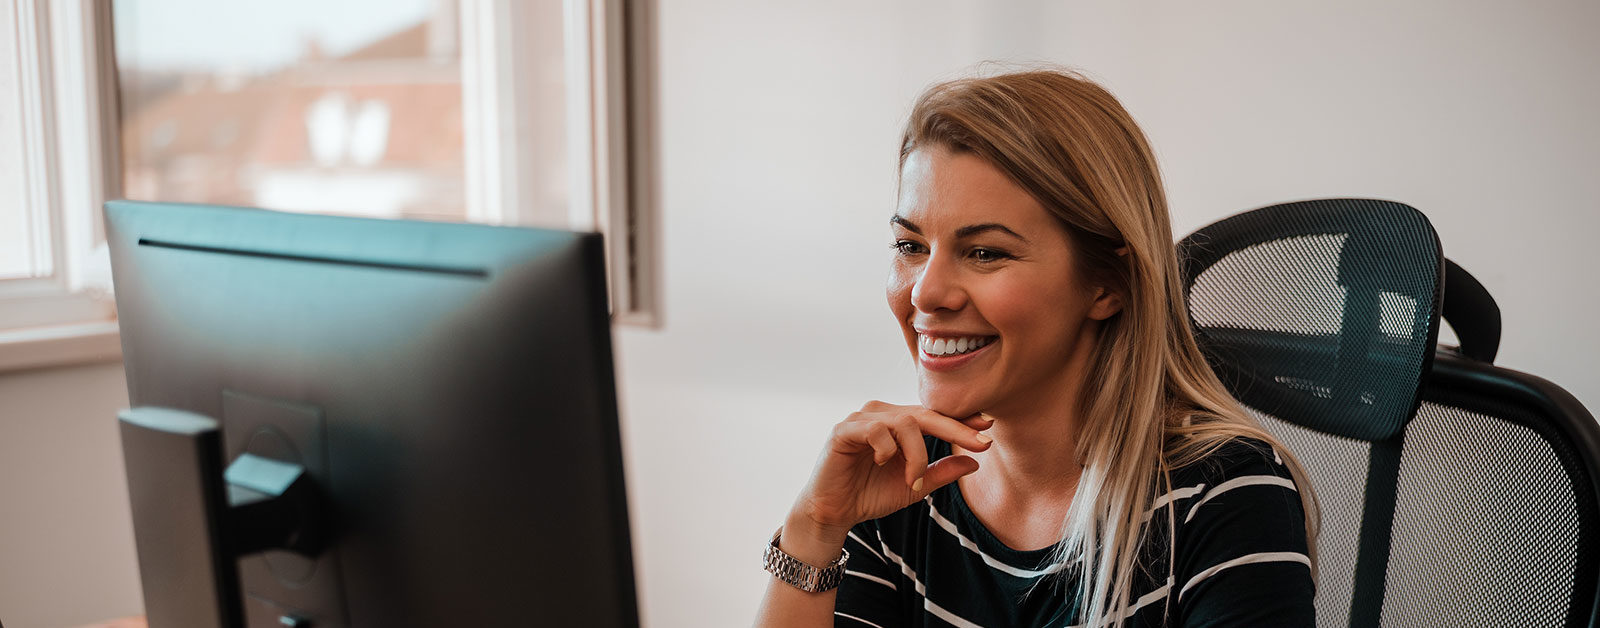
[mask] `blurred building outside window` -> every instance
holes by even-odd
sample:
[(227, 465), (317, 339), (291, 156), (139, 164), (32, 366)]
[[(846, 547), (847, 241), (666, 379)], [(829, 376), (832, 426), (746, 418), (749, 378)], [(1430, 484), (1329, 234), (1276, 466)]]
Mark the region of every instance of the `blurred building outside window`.
[(121, 101), (122, 191), (130, 199), (201, 203), (378, 217), (462, 220), (467, 217), (465, 202), (460, 37), (455, 1), (327, 0), (321, 2), (223, 3), (188, 0), (114, 0), (114, 26)]
[(470, 221), (594, 230), (605, 233), (617, 321), (655, 325), (653, 197), (653, 3), (643, 0), (387, 0), (280, 0), (271, 3), (192, 0), (10, 0), (0, 4), (0, 95), (0, 171), (0, 371), (115, 358), (120, 355), (100, 207), (109, 198), (190, 202), (377, 217)]
[(623, 321), (654, 324), (653, 231), (649, 229), (651, 123), (649, 77), (649, 2), (625, 0), (280, 0), (270, 3), (225, 3), (212, 0), (114, 0), (116, 62), (121, 104), (121, 191), (128, 199), (201, 203), (386, 218), (457, 220), (605, 232), (614, 309)]

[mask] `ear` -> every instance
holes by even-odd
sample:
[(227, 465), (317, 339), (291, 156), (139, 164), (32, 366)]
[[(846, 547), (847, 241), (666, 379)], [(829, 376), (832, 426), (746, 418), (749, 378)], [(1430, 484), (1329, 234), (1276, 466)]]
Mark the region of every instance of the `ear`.
[(1108, 290), (1102, 287), (1096, 287), (1093, 301), (1087, 315), (1090, 319), (1103, 321), (1119, 313), (1123, 306), (1123, 299), (1120, 293)]

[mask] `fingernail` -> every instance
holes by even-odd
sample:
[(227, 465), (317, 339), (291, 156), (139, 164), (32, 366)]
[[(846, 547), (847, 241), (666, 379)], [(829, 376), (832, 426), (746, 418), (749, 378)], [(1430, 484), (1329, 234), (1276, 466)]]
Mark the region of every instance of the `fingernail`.
[(985, 434), (980, 433), (976, 435), (978, 441), (984, 444), (988, 444), (993, 442), (993, 439)]
[(884, 460), (879, 460), (875, 461), (876, 465), (879, 466), (883, 466), (887, 461), (886, 459)]
[(923, 483), (923, 478), (917, 478), (913, 483), (911, 487), (913, 491), (920, 493), (922, 489)]

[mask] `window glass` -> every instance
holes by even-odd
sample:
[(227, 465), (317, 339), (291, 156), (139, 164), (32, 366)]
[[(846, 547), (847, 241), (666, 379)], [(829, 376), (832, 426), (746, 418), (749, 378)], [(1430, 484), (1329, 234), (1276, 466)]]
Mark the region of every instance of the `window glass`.
[(451, 0), (275, 0), (271, 2), (217, 2), (213, 0), (116, 0), (113, 16), (120, 93), (123, 194), (132, 199), (224, 204), (379, 217), (459, 220), (465, 217), (459, 11)]
[(36, 226), (39, 217), (30, 204), (26, 195), (28, 183), (24, 169), (25, 142), (20, 99), (15, 96), (21, 92), (18, 52), (16, 13), (10, 10), (0, 10), (0, 95), (11, 96), (0, 98), (0, 280), (46, 276), (51, 272), (47, 239), (39, 239), (40, 231)]

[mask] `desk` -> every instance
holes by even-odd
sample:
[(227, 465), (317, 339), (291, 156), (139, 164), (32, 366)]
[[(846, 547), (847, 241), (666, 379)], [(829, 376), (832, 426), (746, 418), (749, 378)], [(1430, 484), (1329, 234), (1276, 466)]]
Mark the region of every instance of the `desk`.
[(106, 622), (87, 625), (79, 628), (149, 628), (144, 616), (138, 616), (136, 617), (129, 617), (113, 620)]

